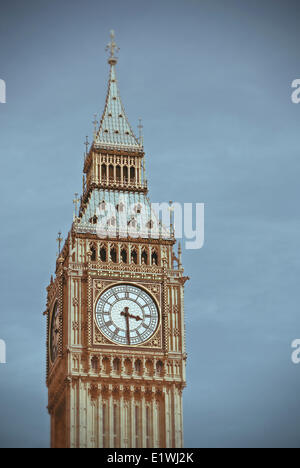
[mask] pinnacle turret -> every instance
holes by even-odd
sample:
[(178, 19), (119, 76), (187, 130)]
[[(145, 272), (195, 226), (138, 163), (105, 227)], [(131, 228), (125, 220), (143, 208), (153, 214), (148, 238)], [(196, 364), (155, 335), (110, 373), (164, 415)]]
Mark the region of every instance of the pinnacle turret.
[(108, 61), (110, 68), (109, 80), (105, 106), (100, 123), (99, 129), (95, 132), (94, 143), (96, 145), (105, 145), (112, 146), (129, 147), (133, 149), (140, 149), (142, 145), (134, 133), (130, 125), (122, 103), (118, 87), (115, 67), (117, 62), (117, 58), (114, 53), (119, 50), (115, 42), (114, 33), (112, 30), (111, 35), (111, 41), (106, 48), (110, 53)]

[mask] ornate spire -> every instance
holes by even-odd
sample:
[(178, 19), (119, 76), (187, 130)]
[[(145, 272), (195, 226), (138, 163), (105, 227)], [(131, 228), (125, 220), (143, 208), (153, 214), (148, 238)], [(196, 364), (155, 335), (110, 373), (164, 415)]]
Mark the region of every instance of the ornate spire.
[(99, 128), (94, 137), (94, 145), (105, 146), (120, 147), (122, 148), (127, 147), (131, 149), (140, 151), (142, 148), (142, 144), (136, 137), (130, 125), (122, 103), (117, 83), (115, 68), (117, 61), (115, 54), (119, 49), (115, 42), (114, 32), (111, 30), (111, 40), (106, 49), (110, 53), (108, 61), (110, 65), (110, 73), (107, 93), (104, 111), (101, 119)]

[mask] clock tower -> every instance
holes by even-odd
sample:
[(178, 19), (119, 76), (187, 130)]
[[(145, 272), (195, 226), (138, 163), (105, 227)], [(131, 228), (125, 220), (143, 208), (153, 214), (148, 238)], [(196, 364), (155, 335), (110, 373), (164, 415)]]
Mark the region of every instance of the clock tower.
[(48, 409), (51, 417), (51, 447), (56, 448), (126, 448), (143, 447), (180, 448), (183, 444), (182, 392), (185, 385), (186, 352), (185, 347), (184, 307), (183, 302), (185, 278), (181, 262), (181, 248), (174, 254), (175, 239), (172, 225), (165, 227), (154, 212), (148, 197), (142, 137), (136, 138), (129, 123), (122, 104), (116, 78), (117, 48), (112, 31), (108, 47), (110, 72), (105, 107), (99, 125), (96, 121), (92, 145), (88, 144), (84, 163), (83, 192), (80, 200), (76, 195), (74, 220), (67, 238), (57, 258), (55, 275), (47, 289), (47, 383), (49, 395)]

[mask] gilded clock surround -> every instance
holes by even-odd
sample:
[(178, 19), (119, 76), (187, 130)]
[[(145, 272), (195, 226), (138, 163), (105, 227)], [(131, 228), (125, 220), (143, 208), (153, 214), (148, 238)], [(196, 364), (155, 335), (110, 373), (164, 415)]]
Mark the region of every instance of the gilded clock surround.
[[(106, 282), (109, 283), (105, 285), (105, 282), (99, 282), (97, 286), (96, 287), (96, 291), (94, 303), (94, 311), (100, 297), (107, 291), (111, 288), (115, 286), (126, 285), (126, 284), (134, 286), (139, 288), (146, 292), (152, 299), (154, 301), (158, 311), (158, 323), (156, 328), (152, 335), (148, 339), (141, 343), (137, 344), (130, 344), (130, 346), (127, 344), (119, 344), (119, 346), (130, 348), (152, 348), (155, 341), (158, 344), (162, 342), (161, 338), (162, 334), (162, 317), (160, 307), (160, 303), (154, 295), (151, 289), (147, 289), (147, 283), (136, 283), (134, 282), (130, 283), (120, 282), (122, 283), (110, 282)], [(97, 345), (98, 340), (100, 339), (102, 344), (106, 343), (109, 345), (116, 344), (103, 334), (100, 329), (94, 316), (93, 337), (96, 337), (96, 342), (94, 338), (94, 345)], [(99, 338), (99, 332), (102, 335)], [(99, 289), (99, 287), (99, 283), (101, 285)]]
[[(175, 239), (172, 229), (167, 237), (162, 230), (157, 238), (115, 236), (99, 240), (95, 231), (97, 213), (96, 206), (104, 200), (118, 204), (121, 194), (137, 203), (144, 202), (147, 206), (148, 223), (154, 218), (147, 195), (147, 183), (145, 176), (144, 150), (142, 140), (135, 137), (129, 124), (118, 92), (115, 72), (116, 56), (109, 55), (110, 77), (105, 107), (99, 128), (95, 130), (93, 142), (86, 154), (84, 165), (85, 174), (79, 211), (75, 213), (73, 224), (56, 262), (55, 275), (47, 289), (47, 383), (49, 395), (48, 409), (51, 417), (51, 446), (73, 448), (125, 447), (183, 447), (182, 391), (185, 386), (186, 353), (185, 349), (184, 296), (184, 285), (187, 279), (182, 268), (180, 245), (176, 255), (174, 251)], [(147, 342), (133, 346), (119, 345), (112, 342), (101, 333), (95, 321), (95, 307), (98, 299), (108, 288), (122, 284), (129, 284), (143, 289), (155, 300), (159, 313), (159, 326)], [(53, 309), (57, 300), (59, 310), (59, 328), (58, 355), (54, 363), (50, 358), (50, 332)]]

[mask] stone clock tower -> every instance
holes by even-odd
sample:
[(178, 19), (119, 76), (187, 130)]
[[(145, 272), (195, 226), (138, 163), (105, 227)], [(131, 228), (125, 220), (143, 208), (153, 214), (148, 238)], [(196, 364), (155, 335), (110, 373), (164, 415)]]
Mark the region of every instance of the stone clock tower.
[(173, 251), (176, 242), (172, 228), (163, 226), (152, 209), (147, 194), (142, 137), (136, 138), (129, 123), (120, 98), (115, 71), (117, 59), (113, 32), (108, 46), (110, 71), (107, 96), (100, 124), (95, 123), (93, 143), (87, 148), (84, 166), (83, 193), (81, 197), (79, 210), (75, 209), (74, 222), (57, 259), (55, 277), (47, 288), (47, 384), (49, 392), (48, 408), (51, 418), (51, 447), (56, 448), (146, 447), (179, 448), (183, 445), (182, 391), (185, 386), (185, 368), (186, 364), (183, 290), (186, 279), (183, 275), (180, 245), (176, 257)]

